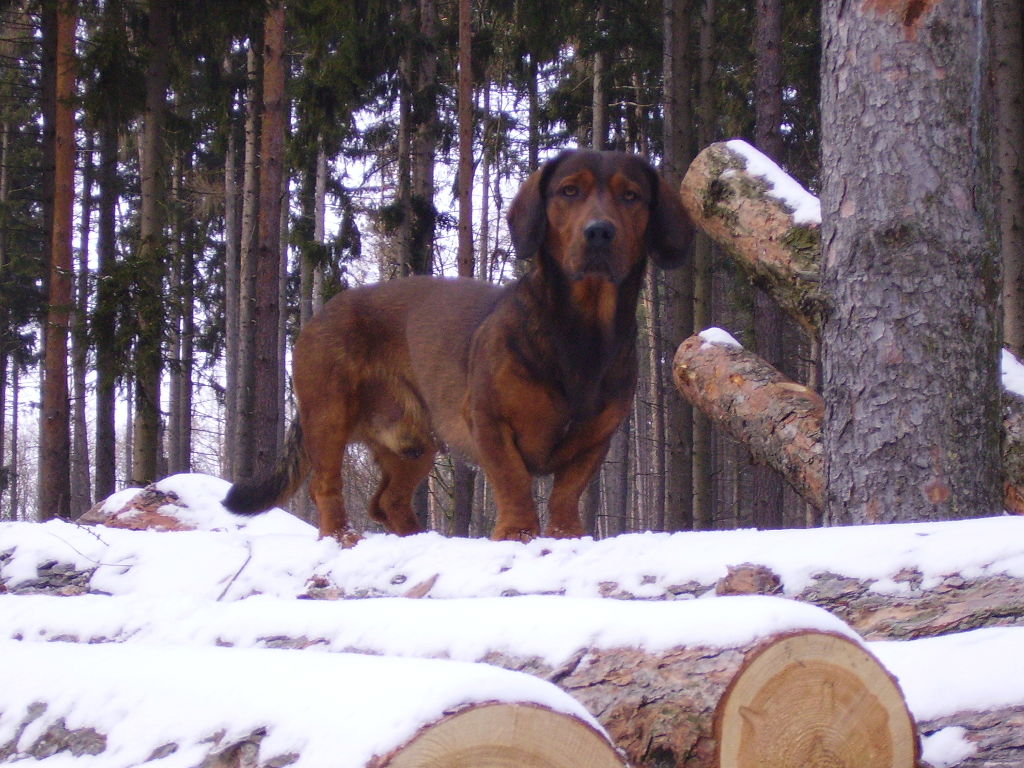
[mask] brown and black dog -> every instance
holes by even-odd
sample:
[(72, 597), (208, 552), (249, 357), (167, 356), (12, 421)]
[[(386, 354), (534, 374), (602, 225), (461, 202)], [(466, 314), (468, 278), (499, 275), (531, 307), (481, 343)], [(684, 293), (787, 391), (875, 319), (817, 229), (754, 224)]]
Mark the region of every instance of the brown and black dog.
[(532, 476), (554, 475), (545, 536), (582, 536), (578, 499), (605, 456), (611, 436), (630, 409), (636, 380), (636, 307), (649, 253), (660, 267), (676, 266), (684, 259), (694, 231), (676, 192), (640, 157), (612, 152), (567, 151), (546, 163), (525, 182), (510, 207), (507, 221), (518, 257), (535, 259), (528, 274), (504, 288), (476, 280), (414, 277), (343, 291), (303, 328), (295, 345), (293, 378), (300, 416), (290, 433), (288, 449), (272, 476), (234, 484), (224, 502), (229, 511), (256, 514), (288, 499), (311, 470), (311, 493), (318, 509), (320, 533), (352, 544), (358, 537), (350, 529), (342, 494), (340, 470), (347, 444), (362, 443), (371, 451), (383, 476), (369, 508), (370, 516), (402, 536), (421, 530), (410, 506), (413, 493), (430, 470), (442, 443), (482, 467), (492, 485), (498, 512), (493, 538), (527, 540), (541, 533), (532, 493)]

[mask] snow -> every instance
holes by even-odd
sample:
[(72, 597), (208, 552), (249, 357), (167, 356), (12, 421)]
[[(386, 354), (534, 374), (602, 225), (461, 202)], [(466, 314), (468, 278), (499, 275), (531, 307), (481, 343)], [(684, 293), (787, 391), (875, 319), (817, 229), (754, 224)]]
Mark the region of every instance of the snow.
[(932, 734), (922, 738), (922, 760), (934, 768), (951, 768), (972, 755), (976, 750), (973, 744), (965, 739), (966, 729), (959, 726), (955, 726), (942, 729)]
[(33, 702), (44, 700), (49, 706), (45, 716), (33, 721), (17, 739), (22, 750), (33, 744), (49, 724), (62, 717), (68, 729), (90, 727), (107, 736), (107, 747), (100, 755), (75, 758), (63, 754), (35, 764), (50, 766), (72, 764), (78, 768), (130, 766), (145, 762), (156, 746), (175, 743), (180, 749), (158, 763), (163, 768), (192, 768), (208, 750), (201, 741), (223, 730), (223, 745), (243, 739), (257, 729), (268, 728), (259, 750), (266, 757), (298, 752), (295, 768), (332, 765), (341, 768), (363, 768), (374, 755), (385, 754), (409, 741), (423, 725), (438, 721), (448, 712), (467, 705), (497, 701), (535, 704), (574, 716), (600, 731), (600, 726), (572, 697), (543, 680), (485, 665), (417, 659), (393, 659), (351, 654), (305, 654), (285, 651), (131, 645), (40, 644), (0, 640), (0, 744), (10, 742)]
[[(912, 587), (891, 577), (906, 569), (919, 570), (924, 589), (937, 584), (954, 571), (968, 578), (999, 574), (1024, 576), (1024, 517), (1008, 516), (953, 522), (788, 531), (739, 530), (689, 533), (638, 533), (608, 539), (536, 540), (528, 544), (447, 538), (432, 532), (404, 538), (370, 533), (355, 549), (343, 550), (332, 540), (318, 540), (314, 529), (304, 524), (280, 533), (276, 523), (259, 516), (243, 520), (243, 527), (229, 530), (168, 533), (84, 527), (64, 522), (0, 524), (0, 552), (14, 548), (12, 556), (0, 566), (0, 575), (13, 586), (35, 577), (38, 562), (67, 562), (82, 570), (99, 565), (92, 579), (93, 589), (119, 595), (237, 600), (258, 593), (290, 598), (307, 593), (310, 579), (328, 582), (348, 596), (403, 596), (412, 586), (437, 578), (429, 592), (432, 598), (497, 597), (544, 591), (580, 598), (606, 597), (610, 585), (639, 599), (683, 592), (697, 584), (708, 585), (727, 575), (728, 566), (750, 561), (770, 567), (780, 578), (786, 594), (796, 594), (812, 584), (815, 575), (832, 570), (854, 578), (876, 580), (872, 588), (881, 593), (904, 593)], [(217, 523), (219, 513), (211, 513), (211, 522)]]
[(699, 335), (703, 341), (702, 348), (707, 345), (715, 344), (741, 348), (743, 347), (733, 336), (723, 329), (714, 327), (703, 330)]
[[(1019, 657), (1024, 646), (1024, 627), (1000, 627), (979, 629), (956, 634), (918, 640), (913, 642), (875, 642), (870, 644), (871, 649), (884, 665), (895, 673), (905, 691), (908, 705), (919, 719), (933, 719), (964, 710), (982, 711), (1024, 704), (1024, 665), (1020, 664)], [(949, 679), (958, 681), (954, 689), (949, 686)], [(943, 674), (936, 675), (937, 668), (943, 670)]]
[(1001, 354), (1001, 367), (1002, 385), (1005, 390), (1012, 392), (1024, 398), (1024, 365), (1008, 350), (1004, 348)]
[[(109, 736), (120, 757), (77, 758), (75, 766), (128, 765), (159, 740), (194, 744), (158, 761), (159, 766), (189, 765), (215, 727), (233, 728), (225, 742), (272, 722), (261, 752), (300, 750), (306, 765), (322, 765), (314, 755), (346, 755), (345, 766), (363, 759), (341, 744), (351, 723), (371, 750), (410, 734), (439, 713), (471, 701), (536, 701), (590, 721), (564, 693), (530, 678), (475, 664), (491, 652), (533, 657), (556, 669), (582, 648), (636, 647), (655, 652), (676, 645), (738, 645), (786, 629), (814, 629), (857, 637), (842, 622), (816, 607), (783, 598), (688, 596), (727, 574), (729, 564), (758, 563), (780, 575), (785, 594), (797, 594), (825, 571), (872, 581), (875, 591), (898, 594), (913, 588), (895, 574), (916, 570), (925, 589), (955, 572), (967, 578), (1001, 574), (1024, 578), (1024, 517), (1008, 516), (953, 522), (806, 530), (631, 534), (605, 540), (536, 540), (528, 544), (447, 538), (431, 533), (403, 538), (371, 533), (353, 549), (344, 549), (281, 510), (250, 518), (231, 517), (219, 504), (228, 485), (202, 475), (177, 475), (160, 484), (188, 502), (193, 531), (169, 533), (85, 527), (60, 521), (0, 524), (0, 574), (10, 588), (35, 578), (39, 563), (67, 563), (79, 569), (96, 568), (90, 588), (106, 593), (74, 597), (0, 594), (0, 745), (8, 740), (32, 700), (56, 701), (69, 725), (86, 722)], [(1023, 628), (998, 628), (917, 641), (866, 644), (903, 686), (911, 712), (921, 720), (1024, 703)], [(393, 656), (444, 658), (408, 661), (401, 684), (423, 677), (425, 694), (386, 697), (388, 720), (370, 716), (381, 707), (358, 691), (362, 674), (380, 684), (379, 660), (345, 653), (370, 649)], [(973, 749), (961, 729), (945, 728), (924, 740), (925, 755), (934, 766), (954, 766)], [(389, 599), (301, 601), (313, 582), (352, 597), (366, 591)], [(309, 651), (276, 651), (265, 647), (281, 636), (306, 638)], [(680, 600), (607, 600), (609, 590), (642, 598), (677, 593)], [(400, 598), (419, 584), (429, 584), (429, 599)], [(51, 641), (70, 637), (118, 644), (82, 646)], [(49, 767), (65, 765), (59, 754), (43, 762)], [(419, 709), (394, 709), (396, 700)], [(515, 595), (554, 590), (558, 595)]]
[(739, 647), (774, 634), (799, 630), (830, 632), (860, 640), (843, 622), (818, 607), (779, 598), (750, 596), (679, 602), (647, 602), (535, 596), (443, 600), (393, 599), (338, 601), (300, 601), (261, 596), (227, 604), (182, 599), (82, 596), (71, 611), (65, 598), (49, 596), (0, 596), (0, 636), (43, 642), (71, 634), (83, 640), (107, 639), (138, 643), (256, 647), (267, 637), (302, 637), (315, 642), (318, 649), (334, 651), (359, 650), (399, 656), (445, 657), (462, 661), (480, 661), (492, 652), (538, 659), (552, 668), (570, 661), (579, 649), (637, 648), (653, 653), (679, 646)]
[(747, 174), (761, 178), (768, 184), (768, 193), (780, 201), (793, 212), (793, 220), (795, 225), (821, 225), (821, 211), (819, 199), (807, 191), (795, 180), (787, 174), (770, 158), (743, 140), (735, 139), (726, 142), (727, 147), (745, 160)]

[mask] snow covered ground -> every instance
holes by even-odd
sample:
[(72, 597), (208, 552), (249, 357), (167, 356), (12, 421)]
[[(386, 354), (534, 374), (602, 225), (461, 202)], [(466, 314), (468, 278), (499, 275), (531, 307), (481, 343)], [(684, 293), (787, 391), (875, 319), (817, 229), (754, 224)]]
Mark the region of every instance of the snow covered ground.
[[(219, 505), (228, 485), (203, 475), (178, 475), (159, 484), (178, 495), (189, 509), (178, 513), (198, 530), (172, 533), (82, 527), (63, 522), (0, 524), (0, 576), (9, 588), (36, 577), (38, 564), (53, 561), (94, 570), (90, 589), (107, 593), (72, 598), (0, 594), (0, 745), (7, 742), (33, 696), (60, 695), (71, 719), (87, 709), (103, 714), (129, 754), (141, 748), (130, 736), (148, 730), (144, 691), (163, 690), (144, 671), (160, 661), (182, 671), (178, 686), (187, 715), (164, 726), (178, 735), (193, 723), (222, 723), (217, 713), (236, 712), (245, 726), (271, 716), (283, 751), (315, 711), (337, 713), (341, 698), (330, 676), (358, 677), (340, 666), (306, 695), (288, 694), (290, 658), (318, 658), (326, 650), (345, 665), (343, 650), (375, 648), (388, 654), (476, 661), (490, 651), (514, 650), (556, 665), (579, 647), (638, 647), (653, 651), (675, 645), (718, 644), (791, 628), (812, 628), (851, 634), (842, 622), (816, 607), (777, 598), (745, 597), (650, 601), (601, 601), (604, 585), (612, 582), (638, 596), (661, 596), (675, 585), (712, 583), (738, 562), (764, 563), (782, 578), (786, 592), (797, 592), (823, 569), (877, 581), (874, 590), (897, 593), (909, 587), (891, 577), (906, 567), (918, 569), (926, 586), (953, 572), (968, 577), (1000, 573), (1024, 578), (1024, 518), (1010, 516), (950, 523), (798, 531), (637, 534), (606, 540), (537, 540), (528, 544), (449, 539), (431, 533), (403, 539), (373, 534), (349, 551), (316, 537), (315, 530), (279, 509), (250, 519), (231, 516)], [(1024, 704), (1023, 628), (999, 628), (912, 642), (869, 643), (868, 647), (898, 678), (913, 714), (922, 721), (958, 712)], [(476, 683), (457, 682), (430, 702), (444, 710), (462, 695), (466, 701), (516, 698), (541, 701), (559, 711), (572, 711), (573, 702), (545, 682), (514, 683), (488, 672)], [(926, 740), (926, 757), (936, 766), (954, 766), (972, 749), (958, 729), (947, 729)], [(351, 596), (363, 593), (397, 597), (423, 583), (432, 600), (295, 600), (322, 581)], [(104, 681), (135, 680), (136, 697), (103, 710), (99, 693), (87, 701), (69, 693), (71, 677), (89, 690), (104, 691)], [(268, 636), (308, 637), (312, 653), (267, 651)], [(408, 733), (425, 714), (419, 709), (388, 725), (390, 733)], [(46, 642), (62, 637), (120, 642), (99, 647)], [(214, 647), (228, 643), (257, 656), (243, 661)], [(229, 694), (203, 697), (211, 676)], [(560, 596), (507, 597), (552, 590)], [(50, 758), (44, 765), (61, 766), (66, 756)], [(354, 666), (374, 663), (358, 656)]]

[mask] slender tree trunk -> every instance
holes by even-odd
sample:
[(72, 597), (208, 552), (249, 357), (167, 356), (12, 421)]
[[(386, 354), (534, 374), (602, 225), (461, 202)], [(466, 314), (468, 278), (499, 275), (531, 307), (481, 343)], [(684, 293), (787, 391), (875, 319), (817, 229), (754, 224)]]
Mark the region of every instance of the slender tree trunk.
[(236, 477), (239, 352), (240, 342), (240, 261), (241, 235), (237, 165), (237, 136), (234, 123), (229, 116), (226, 127), (227, 134), (224, 179), (225, 201), (224, 221), (225, 253), (224, 289), (225, 293), (225, 401), (224, 406), (225, 420), (221, 470), (224, 477)]
[[(755, 145), (778, 163), (783, 163), (783, 144), (781, 130), (783, 115), (782, 88), (782, 0), (757, 0), (755, 19), (755, 41), (756, 63), (755, 88)], [(758, 354), (774, 366), (781, 368), (783, 353), (783, 314), (777, 304), (763, 290), (754, 290), (754, 317), (755, 347)], [(753, 495), (751, 501), (754, 526), (761, 529), (783, 527), (783, 511), (784, 481), (774, 470), (763, 464), (753, 466)]]
[(162, 361), (164, 263), (167, 255), (164, 227), (166, 221), (165, 134), (170, 46), (170, 7), (167, 0), (152, 0), (149, 6), (147, 37), (146, 107), (144, 113), (140, 164), (141, 168), (140, 238), (135, 275), (138, 291), (136, 311), (139, 330), (135, 350), (135, 409), (132, 472), (132, 484), (142, 486), (157, 480), (160, 449), (160, 396)]
[(606, 25), (606, 6), (603, 0), (598, 5), (596, 13), (596, 24), (599, 42), (598, 47), (593, 56), (592, 109), (592, 121), (591, 142), (593, 150), (602, 150), (606, 148), (609, 128), (607, 75), (608, 65), (608, 53), (605, 49), (603, 37), (607, 34)]
[(261, 33), (251, 40), (247, 58), (248, 81), (246, 115), (241, 227), (239, 281), (239, 339), (237, 373), (235, 392), (235, 444), (233, 448), (235, 467), (234, 478), (250, 478), (254, 474), (255, 448), (254, 440), (255, 318), (256, 230), (258, 219), (260, 172), (259, 158), (261, 70), (258, 65)]
[(114, 492), (116, 473), (116, 386), (118, 375), (118, 364), (114, 338), (116, 313), (114, 284), (117, 255), (116, 242), (116, 208), (119, 195), (119, 181), (117, 171), (118, 136), (113, 120), (108, 120), (100, 127), (100, 156), (97, 253), (98, 275), (96, 305), (93, 322), (93, 328), (96, 350), (95, 439), (95, 499), (104, 499)]
[(57, 50), (53, 108), (54, 150), (53, 205), (51, 219), (48, 297), (41, 386), (39, 484), (39, 517), (44, 520), (56, 517), (68, 517), (70, 512), (68, 354), (69, 315), (72, 304), (72, 241), (74, 194), (75, 143), (74, 98), (76, 71), (74, 46), (75, 10), (73, 2), (58, 3), (55, 21)]
[(666, 476), (664, 440), (666, 413), (665, 402), (666, 396), (664, 359), (666, 350), (661, 338), (663, 308), (660, 294), (659, 277), (654, 269), (649, 269), (645, 278), (647, 283), (644, 298), (647, 304), (647, 313), (649, 320), (649, 354), (648, 363), (651, 386), (651, 420), (649, 441), (651, 461), (647, 468), (651, 478), (651, 492), (647, 494), (651, 508), (652, 524), (655, 530), (664, 530), (666, 523)]
[(260, 192), (258, 248), (255, 267), (254, 350), (253, 426), (254, 470), (261, 473), (271, 468), (278, 454), (277, 436), (280, 407), (278, 368), (279, 279), (282, 256), (280, 246), (285, 115), (285, 64), (284, 60), (285, 6), (279, 2), (268, 9), (264, 25), (263, 110), (260, 161)]
[[(9, 260), (7, 249), (8, 220), (7, 215), (7, 205), (9, 200), (10, 180), (8, 168), (9, 160), (11, 125), (4, 119), (0, 124), (0, 276), (6, 271)], [(6, 461), (7, 457), (6, 451), (7, 431), (6, 413), (8, 385), (8, 375), (10, 358), (5, 344), (0, 343), (0, 516), (2, 516), (3, 497), (9, 486), (9, 475)]]
[(993, 18), (991, 42), (995, 88), (996, 122), (996, 161), (999, 186), (998, 209), (1004, 270), (1003, 287), (1005, 342), (1018, 357), (1024, 354), (1024, 18), (1024, 8), (1018, 0), (992, 0)]
[(967, 0), (892, 3), (827, 0), (823, 7), (822, 113), (823, 183), (823, 288), (832, 305), (821, 337), (825, 405), (826, 519), (829, 524), (948, 519), (997, 514), (1001, 511), (1000, 452), (1000, 275), (991, 161), (993, 113), (985, 55), (988, 5)]
[[(714, 134), (715, 115), (714, 102), (714, 42), (715, 0), (703, 0), (701, 6), (699, 45), (698, 143), (701, 148), (706, 147), (716, 138)], [(713, 526), (712, 470), (713, 460), (710, 422), (702, 413), (694, 412), (693, 431), (693, 506), (694, 528), (707, 530)], [(699, 231), (695, 240), (693, 271), (694, 293), (694, 330), (700, 332), (710, 325), (712, 292), (711, 275), (712, 248), (710, 239)]]
[(91, 505), (89, 447), (87, 432), (86, 399), (86, 382), (88, 362), (88, 334), (87, 311), (89, 295), (89, 261), (93, 195), (93, 168), (94, 135), (88, 131), (86, 139), (82, 168), (82, 199), (80, 211), (79, 244), (79, 261), (75, 278), (75, 303), (72, 321), (72, 333), (73, 349), (72, 354), (73, 406), (72, 410), (73, 436), (71, 459), (71, 511), (76, 515), (87, 511)]
[[(662, 173), (671, 186), (678, 188), (692, 154), (692, 109), (690, 99), (691, 76), (688, 58), (690, 31), (691, 0), (663, 0), (663, 14), (665, 43), (663, 59), (665, 97), (664, 118), (664, 141), (665, 153)], [(666, 499), (665, 504), (666, 530), (685, 530), (693, 527), (692, 440), (693, 415), (691, 407), (679, 398), (674, 398), (667, 412), (665, 436)], [(664, 342), (672, 348), (693, 333), (693, 287), (691, 270), (684, 268), (666, 273), (667, 296), (663, 314), (665, 325), (662, 333)]]
[(438, 18), (435, 0), (419, 0), (421, 52), (417, 68), (417, 83), (412, 102), (412, 123), (415, 129), (412, 138), (412, 183), (410, 208), (411, 220), (408, 271), (413, 274), (430, 274), (433, 270), (433, 246), (437, 214), (434, 202), (434, 168), (439, 126), (437, 61), (439, 53), (437, 35)]
[(539, 118), (539, 66), (536, 54), (531, 52), (529, 61), (528, 92), (528, 169), (531, 173), (539, 167), (539, 147), (540, 143)]
[[(459, 27), (458, 124), (459, 146), (458, 189), (459, 223), (458, 272), (459, 277), (474, 277), (472, 192), (474, 168), (473, 155), (473, 87), (471, 50), (472, 38), (472, 9), (470, 0), (459, 0)], [(473, 467), (458, 457), (453, 457), (453, 511), (452, 534), (458, 536), (468, 536), (471, 518), (475, 471)]]
[(179, 473), (181, 453), (180, 428), (183, 417), (182, 408), (183, 381), (181, 375), (182, 343), (182, 318), (184, 311), (182, 290), (184, 283), (182, 264), (184, 245), (184, 226), (183, 216), (181, 150), (177, 149), (171, 164), (170, 193), (170, 240), (168, 292), (171, 299), (168, 303), (167, 327), (169, 371), (169, 398), (167, 411), (166, 449), (168, 474)]

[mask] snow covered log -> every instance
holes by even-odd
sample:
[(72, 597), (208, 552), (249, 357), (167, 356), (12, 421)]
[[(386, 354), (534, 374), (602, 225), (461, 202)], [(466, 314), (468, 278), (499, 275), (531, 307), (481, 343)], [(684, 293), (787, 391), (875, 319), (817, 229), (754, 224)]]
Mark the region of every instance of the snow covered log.
[[(448, 600), (285, 601), (257, 598), (231, 603), (178, 604), (97, 596), (69, 598), (0, 596), (0, 627), (27, 642), (55, 639), (151, 645), (157, 638), (173, 643), (288, 649), (296, 656), (303, 649), (484, 662), (551, 681), (580, 702), (596, 718), (635, 768), (685, 764), (691, 768), (814, 763), (811, 757), (821, 752), (845, 758), (840, 764), (911, 766), (916, 734), (897, 686), (845, 624), (818, 608), (777, 598), (739, 597), (667, 603), (542, 597)], [(888, 755), (892, 762), (857, 762), (854, 755)]]
[(32, 765), (58, 755), (63, 764), (125, 768), (156, 760), (166, 768), (212, 765), (224, 768), (287, 766), (318, 768), (423, 768), (460, 764), (494, 768), (622, 768), (622, 760), (591, 716), (576, 702), (553, 686), (535, 678), (488, 666), (435, 660), (385, 659), (364, 656), (286, 653), (282, 651), (2, 642), (0, 654), (0, 764)]
[(771, 160), (743, 141), (735, 140), (713, 144), (702, 151), (691, 164), (681, 186), (682, 201), (693, 221), (730, 255), (755, 284), (765, 289), (786, 313), (796, 320), (812, 336), (817, 336), (823, 302), (819, 291), (820, 229), (820, 206), (816, 198), (783, 172)]
[(1024, 642), (1024, 626), (984, 629), (910, 642), (877, 642), (868, 645), (886, 667), (897, 675), (924, 740), (923, 757), (928, 765), (963, 768), (1007, 768), (1024, 765), (1024, 666), (1019, 661)]
[(679, 347), (674, 357), (673, 376), (676, 386), (686, 399), (701, 410), (716, 424), (748, 447), (754, 459), (777, 470), (803, 498), (818, 509), (823, 508), (824, 480), (824, 458), (821, 440), (824, 403), (816, 392), (787, 378), (767, 362), (730, 340), (723, 341), (706, 334), (688, 337)]

